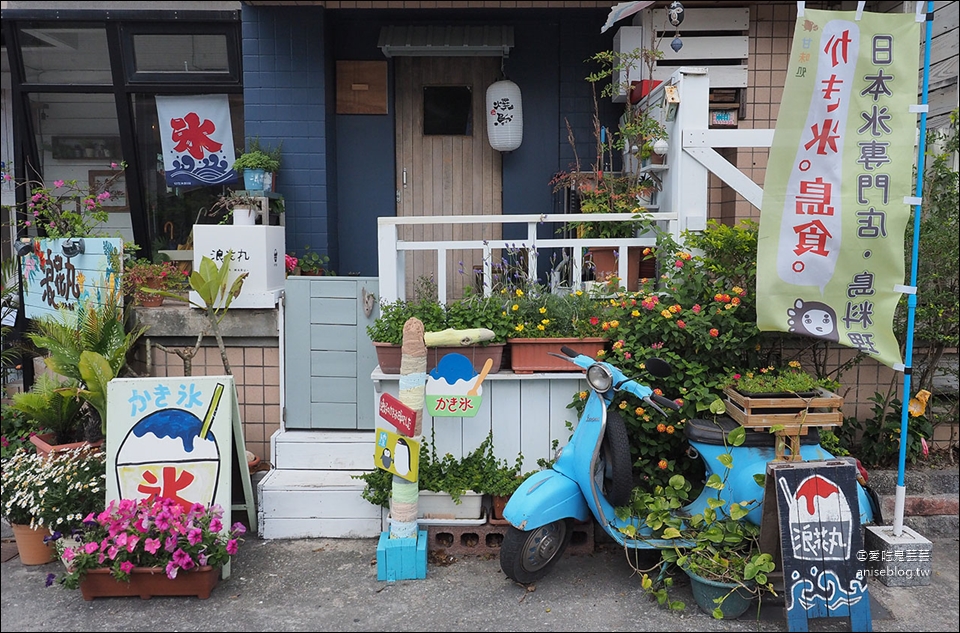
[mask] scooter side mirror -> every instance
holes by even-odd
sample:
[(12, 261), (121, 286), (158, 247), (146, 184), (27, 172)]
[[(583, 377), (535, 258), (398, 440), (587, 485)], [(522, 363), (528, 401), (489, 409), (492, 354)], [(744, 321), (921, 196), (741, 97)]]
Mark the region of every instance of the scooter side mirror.
[(672, 371), (671, 365), (665, 361), (659, 358), (655, 358), (646, 359), (645, 367), (648, 372), (654, 376), (662, 378), (670, 375)]

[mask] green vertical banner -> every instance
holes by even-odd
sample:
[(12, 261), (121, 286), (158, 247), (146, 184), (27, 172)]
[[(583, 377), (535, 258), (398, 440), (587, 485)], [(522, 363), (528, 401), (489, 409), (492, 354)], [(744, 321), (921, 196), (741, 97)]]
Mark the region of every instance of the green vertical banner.
[(905, 274), (904, 237), (914, 182), (916, 113), (909, 111), (918, 94), (919, 25), (914, 14), (884, 14), (822, 11), (807, 9), (797, 21), (784, 91), (766, 172), (760, 222), (757, 273), (757, 325), (761, 331), (784, 331), (840, 343), (858, 350), (893, 368), (903, 363), (892, 325)]

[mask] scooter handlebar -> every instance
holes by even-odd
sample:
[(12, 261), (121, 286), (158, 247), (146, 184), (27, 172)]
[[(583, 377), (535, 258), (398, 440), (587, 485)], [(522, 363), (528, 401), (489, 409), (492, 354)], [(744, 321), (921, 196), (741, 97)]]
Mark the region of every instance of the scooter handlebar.
[(572, 349), (566, 346), (561, 346), (561, 351), (567, 356), (571, 358), (578, 357), (579, 353)]
[(674, 401), (662, 396), (653, 393), (650, 397), (656, 403), (669, 408), (676, 411), (680, 410), (681, 406)]

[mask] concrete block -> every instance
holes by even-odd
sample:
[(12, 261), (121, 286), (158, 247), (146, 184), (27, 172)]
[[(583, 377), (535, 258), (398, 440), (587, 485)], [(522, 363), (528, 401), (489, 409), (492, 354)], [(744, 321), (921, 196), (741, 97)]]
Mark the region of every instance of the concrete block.
[[(509, 523), (505, 521), (490, 522), (478, 526), (432, 525), (426, 527), (429, 537), (429, 551), (442, 550), (447, 554), (455, 556), (474, 555), (499, 555), (500, 548)], [(592, 554), (595, 548), (594, 535), (594, 521), (574, 524), (570, 542), (564, 552), (564, 556)]]
[(929, 585), (931, 581), (932, 557), (932, 542), (905, 525), (900, 536), (894, 535), (892, 526), (867, 526), (865, 533), (865, 551), (857, 552), (858, 559), (866, 562), (866, 575), (877, 579), (886, 586), (908, 587)]

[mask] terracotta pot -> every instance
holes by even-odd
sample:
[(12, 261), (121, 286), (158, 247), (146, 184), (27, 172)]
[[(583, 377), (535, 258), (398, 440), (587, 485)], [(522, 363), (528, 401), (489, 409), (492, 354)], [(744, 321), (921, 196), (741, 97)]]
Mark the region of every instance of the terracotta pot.
[[(628, 247), (628, 276), (625, 284), (628, 291), (635, 292), (639, 289), (639, 278), (651, 278), (656, 276), (656, 263), (654, 259), (645, 260), (643, 254), (643, 247)], [(590, 247), (589, 252), (595, 268), (595, 279), (599, 281), (609, 274), (617, 275), (619, 264), (616, 247)]]
[(130, 582), (117, 581), (111, 574), (108, 568), (89, 570), (80, 582), (80, 589), (84, 599), (90, 601), (98, 597), (113, 597), (138, 596), (142, 599), (149, 599), (154, 596), (195, 596), (200, 599), (208, 599), (211, 591), (219, 582), (221, 569), (208, 566), (202, 566), (190, 571), (180, 570), (175, 580), (168, 578), (163, 568), (155, 567), (135, 567), (130, 575)]
[(492, 518), (496, 520), (503, 520), (503, 513), (505, 506), (509, 499), (509, 496), (491, 495), (491, 508)]
[(55, 438), (55, 433), (38, 434), (29, 436), (30, 442), (35, 446), (38, 453), (44, 455), (50, 455), (58, 453), (71, 451), (83, 447), (88, 447), (92, 450), (100, 450), (103, 444), (103, 440), (92, 443), (85, 441), (62, 444), (54, 444)]
[(56, 560), (56, 549), (52, 541), (46, 544), (43, 539), (50, 534), (47, 529), (34, 529), (27, 525), (11, 523), (20, 559), (23, 565), (43, 565)]
[(575, 372), (580, 370), (576, 365), (563, 359), (550, 355), (550, 352), (560, 354), (560, 348), (564, 346), (568, 347), (579, 353), (595, 357), (598, 351), (606, 348), (608, 340), (603, 338), (546, 338), (534, 339), (513, 338), (508, 341), (510, 345), (511, 367), (514, 373), (525, 374), (536, 372)]
[[(162, 305), (164, 301), (164, 297), (162, 295), (140, 292), (137, 295), (137, 304), (144, 307), (158, 307)], [(149, 277), (144, 280), (144, 286), (154, 289), (162, 289), (162, 283), (160, 279), (155, 277)]]
[[(427, 348), (427, 371), (434, 369), (441, 358), (448, 353), (459, 353), (470, 359), (476, 372), (480, 373), (488, 358), (492, 360), (492, 367), (489, 373), (498, 373), (503, 363), (504, 343), (492, 343), (485, 346), (481, 345), (467, 346), (446, 346)], [(387, 343), (374, 342), (381, 371), (388, 374), (400, 374), (402, 351), (401, 346)]]

